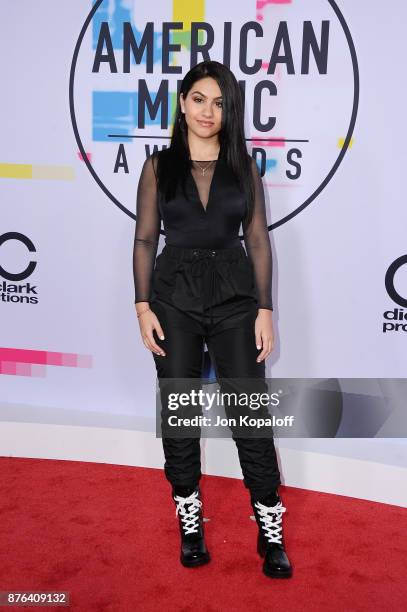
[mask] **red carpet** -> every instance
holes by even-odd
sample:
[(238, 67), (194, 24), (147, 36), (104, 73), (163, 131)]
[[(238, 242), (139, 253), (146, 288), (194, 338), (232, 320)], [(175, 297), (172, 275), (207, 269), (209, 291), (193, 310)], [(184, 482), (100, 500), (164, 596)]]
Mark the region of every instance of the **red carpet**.
[[(191, 569), (183, 568), (179, 562), (179, 542), (178, 525), (168, 483), (161, 470), (78, 462), (9, 458), (1, 458), (0, 507), (1, 530), (0, 549), (0, 590), (70, 591), (72, 611), (91, 612), (175, 611), (274, 610), (348, 611), (405, 610), (407, 595), (406, 567), (407, 510), (399, 507), (281, 486), (280, 492), (287, 511), (284, 516), (286, 548), (292, 562), (294, 575), (289, 581), (268, 579), (261, 572), (261, 561), (256, 552), (256, 524), (248, 518), (252, 514), (248, 494), (241, 481), (218, 477), (203, 477), (201, 482), (203, 494), (206, 538), (212, 558), (210, 565)], [(4, 610), (20, 610), (28, 608), (8, 607)]]

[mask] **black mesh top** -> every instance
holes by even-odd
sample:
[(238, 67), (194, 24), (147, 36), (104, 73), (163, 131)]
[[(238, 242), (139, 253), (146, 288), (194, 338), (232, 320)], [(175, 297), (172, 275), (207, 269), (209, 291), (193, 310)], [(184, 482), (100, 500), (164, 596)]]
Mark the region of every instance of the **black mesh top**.
[[(151, 291), (151, 278), (158, 246), (160, 228), (162, 219), (166, 236), (166, 244), (180, 247), (214, 249), (235, 247), (240, 245), (239, 233), (242, 220), (245, 214), (245, 197), (238, 187), (234, 177), (223, 159), (203, 161), (193, 161), (186, 185), (187, 200), (179, 187), (175, 197), (166, 203), (157, 188), (156, 169), (157, 159), (154, 153), (144, 161), (139, 180), (137, 192), (137, 216), (133, 254), (133, 269), (135, 296), (135, 302), (150, 301)], [(255, 160), (251, 157), (251, 170), (254, 178), (255, 190), (255, 200), (253, 216), (250, 224), (243, 233), (246, 252), (253, 265), (258, 302), (258, 308), (273, 310), (272, 297), (272, 256), (266, 215), (263, 185)], [(207, 168), (203, 174), (202, 168)]]

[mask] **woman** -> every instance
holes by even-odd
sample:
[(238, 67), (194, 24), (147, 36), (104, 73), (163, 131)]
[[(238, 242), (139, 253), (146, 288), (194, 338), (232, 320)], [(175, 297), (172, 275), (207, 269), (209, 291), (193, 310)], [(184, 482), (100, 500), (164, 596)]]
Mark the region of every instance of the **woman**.
[[(136, 310), (144, 346), (153, 353), (158, 378), (201, 378), (205, 341), (219, 377), (249, 377), (264, 379), (266, 358), (273, 349), (272, 301), (271, 294), (272, 259), (262, 183), (255, 161), (246, 151), (242, 99), (236, 78), (227, 67), (217, 61), (204, 61), (189, 71), (182, 81), (170, 146), (153, 154), (144, 162), (137, 191), (137, 218), (133, 256)], [(263, 572), (270, 577), (289, 577), (293, 573), (282, 541), (282, 514), (286, 511), (276, 490), (281, 483), (273, 438), (235, 438), (244, 482), (248, 489), (259, 530), (257, 546), (259, 554), (264, 557)], [(177, 439), (162, 435), (165, 459), (164, 472), (171, 485), (181, 534), (181, 563), (187, 567), (202, 565), (210, 560), (204, 537), (201, 496), (199, 486), (201, 474), (199, 437)], [(155, 260), (162, 218), (167, 241), (161, 253)], [(241, 223), (246, 249), (242, 247), (239, 236)]]

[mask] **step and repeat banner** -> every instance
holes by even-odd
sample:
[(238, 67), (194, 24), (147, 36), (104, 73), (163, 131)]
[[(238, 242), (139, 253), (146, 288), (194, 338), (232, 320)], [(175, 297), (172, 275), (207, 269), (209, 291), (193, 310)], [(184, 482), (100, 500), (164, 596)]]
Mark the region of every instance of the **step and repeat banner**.
[[(156, 373), (153, 358), (142, 342), (133, 302), (132, 255), (138, 178), (144, 160), (155, 150), (168, 146), (179, 86), (185, 73), (198, 62), (212, 58), (229, 66), (239, 82), (244, 99), (247, 149), (257, 161), (264, 185), (273, 258), (273, 281), (275, 348), (266, 365), (268, 379), (301, 379), (306, 390), (296, 398), (296, 410), (312, 412), (315, 425), (328, 409), (333, 416), (326, 428), (310, 427), (307, 434), (277, 440), (282, 457), (296, 457), (285, 483), (317, 489), (321, 480), (313, 479), (310, 456), (333, 468), (321, 488), (358, 495), (351, 479), (361, 465), (367, 475), (381, 469), (388, 487), (396, 489), (407, 464), (406, 424), (403, 419), (407, 367), (407, 214), (402, 191), (406, 164), (404, 106), (407, 90), (403, 78), (405, 3), (399, 0), (384, 8), (380, 2), (317, 0), (171, 1), (119, 0), (3, 1), (1, 5), (2, 87), (1, 106), (2, 128), (0, 170), (1, 204), (0, 231), (0, 396), (2, 431), (0, 454), (23, 455), (25, 442), (31, 456), (46, 456), (52, 432), (47, 426), (94, 428), (134, 433), (133, 444), (138, 434), (151, 435), (150, 449), (139, 451), (136, 464), (160, 465), (161, 442), (156, 436)], [(210, 457), (212, 473), (229, 474), (222, 451)], [(381, 497), (373, 476), (370, 484), (379, 500), (404, 503), (383, 485)], [(37, 424), (38, 446), (24, 438), (27, 424)], [(105, 456), (100, 448), (89, 459), (121, 462), (121, 454)], [(206, 351), (203, 376), (214, 381), (214, 369)], [(162, 227), (158, 253), (166, 241)]]

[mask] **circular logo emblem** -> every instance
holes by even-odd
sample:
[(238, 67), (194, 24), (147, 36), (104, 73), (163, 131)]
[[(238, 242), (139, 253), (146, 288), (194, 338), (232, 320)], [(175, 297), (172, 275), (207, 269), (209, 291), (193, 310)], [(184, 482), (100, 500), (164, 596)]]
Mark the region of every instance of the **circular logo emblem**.
[[(9, 281), (15, 282), (22, 281), (31, 276), (37, 265), (37, 261), (31, 260), (24, 269), (18, 272), (10, 272), (8, 271), (0, 265), (0, 276)], [(29, 237), (19, 232), (10, 231), (0, 235), (0, 247), (5, 243), (9, 241), (16, 241), (22, 243), (30, 253), (36, 252), (35, 246)]]
[(400, 295), (396, 290), (394, 284), (394, 278), (396, 273), (403, 265), (407, 264), (407, 255), (403, 255), (392, 262), (387, 271), (385, 277), (385, 286), (388, 294), (391, 299), (400, 306), (407, 309), (407, 298)]

